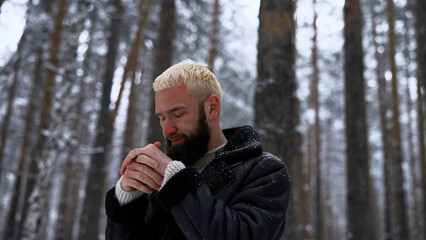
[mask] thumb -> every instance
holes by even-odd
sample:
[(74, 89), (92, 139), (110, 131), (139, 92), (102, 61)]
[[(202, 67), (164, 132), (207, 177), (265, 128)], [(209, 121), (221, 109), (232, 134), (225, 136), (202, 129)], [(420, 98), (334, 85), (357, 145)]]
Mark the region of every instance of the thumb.
[(157, 140), (154, 144), (160, 151), (161, 149), (162, 144), (158, 141)]

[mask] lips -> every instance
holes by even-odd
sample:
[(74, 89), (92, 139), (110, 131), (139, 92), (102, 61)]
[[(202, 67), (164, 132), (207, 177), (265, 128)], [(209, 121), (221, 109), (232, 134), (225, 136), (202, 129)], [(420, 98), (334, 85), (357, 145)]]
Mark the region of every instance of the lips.
[(170, 137), (169, 139), (172, 144), (172, 145), (177, 144), (183, 141), (184, 139), (185, 138), (180, 136), (176, 136), (174, 137)]

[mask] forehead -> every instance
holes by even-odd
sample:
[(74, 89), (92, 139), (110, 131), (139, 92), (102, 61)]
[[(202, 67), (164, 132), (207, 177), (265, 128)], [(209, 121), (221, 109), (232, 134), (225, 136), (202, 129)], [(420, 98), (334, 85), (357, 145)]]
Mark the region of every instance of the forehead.
[(183, 106), (189, 108), (194, 107), (194, 106), (198, 107), (198, 99), (194, 95), (190, 93), (186, 86), (183, 84), (179, 84), (178, 86), (167, 88), (162, 90), (155, 93), (155, 109), (156, 113), (161, 113), (166, 112), (173, 108), (177, 106)]

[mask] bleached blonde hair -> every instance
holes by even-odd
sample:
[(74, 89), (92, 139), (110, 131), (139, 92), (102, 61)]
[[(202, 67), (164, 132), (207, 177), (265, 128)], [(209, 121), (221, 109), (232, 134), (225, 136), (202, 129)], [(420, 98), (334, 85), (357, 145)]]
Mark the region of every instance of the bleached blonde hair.
[(206, 64), (197, 62), (188, 59), (174, 65), (170, 67), (166, 70), (160, 75), (156, 78), (153, 84), (153, 88), (155, 92), (165, 89), (177, 86), (182, 83), (184, 83), (188, 89), (190, 93), (194, 94), (201, 102), (207, 100), (211, 94), (215, 94), (219, 97), (219, 101), (222, 102), (222, 92), (221, 87), (218, 81), (215, 76), (208, 68)]

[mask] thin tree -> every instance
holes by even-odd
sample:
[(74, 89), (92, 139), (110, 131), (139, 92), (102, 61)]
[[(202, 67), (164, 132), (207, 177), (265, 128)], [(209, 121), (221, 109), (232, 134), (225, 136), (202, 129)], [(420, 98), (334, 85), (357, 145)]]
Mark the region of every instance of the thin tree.
[(317, 25), (317, 20), (318, 16), (316, 10), (316, 0), (312, 0), (314, 16), (313, 17), (313, 28), (314, 34), (312, 40), (312, 55), (311, 59), (313, 70), (310, 86), (309, 108), (314, 110), (314, 120), (313, 125), (309, 126), (310, 133), (312, 132), (309, 141), (313, 141), (313, 159), (315, 163), (315, 171), (314, 205), (315, 214), (314, 215), (315, 219), (314, 224), (314, 228), (315, 239), (320, 240), (328, 238), (324, 234), (325, 221), (324, 216), (325, 207), (323, 202), (322, 189), (322, 177), (321, 144), (321, 133), (319, 113), (320, 108), (318, 87), (320, 78), (318, 62), (318, 49), (317, 36), (318, 32)]
[[(71, 135), (67, 150), (64, 154), (68, 155), (64, 157), (66, 160), (65, 167), (63, 172), (65, 181), (62, 182), (61, 193), (59, 198), (58, 215), (55, 226), (54, 239), (71, 239), (71, 232), (75, 223), (73, 220), (76, 211), (78, 199), (78, 189), (80, 182), (83, 177), (82, 171), (83, 167), (81, 163), (81, 155), (78, 150), (84, 143), (84, 138), (89, 139), (89, 132), (87, 122), (90, 122), (83, 110), (83, 106), (87, 89), (86, 80), (87, 74), (87, 66), (89, 62), (92, 45), (92, 37), (95, 26), (94, 21), (97, 17), (96, 8), (94, 7), (90, 9), (91, 5), (86, 2), (77, 2), (77, 9), (76, 20), (71, 31), (71, 35), (66, 43), (70, 44), (67, 47), (70, 63), (65, 74), (67, 79), (74, 81), (79, 90), (72, 99), (68, 99), (67, 102), (71, 102), (71, 108), (68, 114), (63, 114), (69, 117), (68, 123)], [(82, 77), (76, 76), (75, 73), (78, 67), (79, 62), (77, 57), (80, 44), (79, 38), (84, 30), (88, 30), (89, 36), (89, 40), (87, 43), (87, 48), (83, 64), (84, 71)], [(85, 28), (85, 22), (90, 22), (89, 30)]]
[(134, 139), (134, 135), (136, 128), (137, 105), (137, 100), (138, 100), (137, 96), (138, 85), (136, 82), (136, 73), (133, 73), (133, 75), (131, 81), (130, 91), (129, 98), (129, 102), (127, 112), (127, 116), (124, 134), (124, 138), (122, 146), (122, 159), (124, 159), (127, 154), (130, 150), (132, 148), (135, 146)]
[(97, 239), (99, 235), (98, 227), (100, 218), (100, 209), (102, 205), (104, 193), (104, 187), (106, 176), (107, 151), (111, 136), (110, 127), (110, 112), (109, 107), (114, 73), (116, 66), (116, 62), (122, 24), (123, 8), (121, 0), (115, 0), (111, 2), (111, 21), (109, 27), (108, 49), (106, 56), (106, 65), (103, 77), (103, 81), (101, 103), (101, 108), (98, 116), (94, 146), (97, 151), (91, 156), (91, 160), (85, 192), (85, 197), (80, 225), (81, 229), (80, 234), (80, 239)]
[[(417, 0), (415, 9), (416, 23), (416, 33), (417, 47), (416, 51), (417, 59), (417, 95), (418, 97), (417, 104), (418, 125), (419, 149), (421, 173), (423, 205), (423, 236), (426, 237), (426, 162), (425, 129), (426, 111), (424, 111), (423, 107), (426, 106), (426, 94), (423, 93), (426, 91), (426, 70), (423, 68), (426, 64), (426, 21), (423, 19), (426, 19), (426, 1), (421, 0)], [(423, 102), (419, 101), (423, 97)]]
[[(0, 169), (2, 170), (4, 156), (4, 152), (8, 133), (8, 129), (13, 111), (13, 105), (15, 98), (17, 88), (20, 77), (20, 72), (21, 62), (26, 36), (25, 31), (18, 44), (18, 47), (14, 57), (13, 72), (13, 76), (11, 85), (8, 92), (7, 104), (5, 116), (3, 120), (0, 132), (1, 137), (0, 138)], [(0, 184), (1, 182), (1, 171), (0, 173)]]
[(44, 170), (45, 163), (43, 159), (44, 150), (49, 137), (49, 127), (51, 120), (51, 111), (52, 111), (54, 91), (56, 82), (56, 75), (58, 74), (60, 50), (61, 50), (62, 36), (64, 25), (64, 21), (68, 7), (68, 0), (60, 0), (57, 4), (57, 14), (55, 20), (55, 25), (51, 36), (50, 49), (47, 65), (44, 87), (45, 91), (42, 99), (40, 117), (40, 124), (37, 136), (37, 143), (34, 156), (39, 166), (37, 170), (38, 177), (38, 181), (31, 184), (31, 191), (34, 199), (24, 208), (24, 213), (26, 214), (24, 226), (22, 234), (25, 238), (32, 239), (36, 239), (41, 231), (40, 226), (42, 217), (43, 217), (46, 201), (45, 196), (42, 196), (42, 191), (46, 189), (46, 178), (47, 174)]
[[(154, 67), (154, 77), (158, 76), (172, 64), (173, 45), (173, 41), (175, 36), (175, 32), (174, 28), (176, 11), (175, 0), (163, 0), (161, 4), (160, 19), (160, 26), (157, 39), (155, 41), (154, 48), (155, 46)], [(163, 139), (162, 130), (158, 120), (158, 117), (154, 114), (155, 110), (155, 103), (152, 99), (150, 106), (150, 113), (148, 131), (147, 138), (147, 142), (152, 143), (156, 141), (160, 141)], [(151, 99), (155, 98), (154, 97), (154, 93), (155, 92), (151, 91)]]
[(220, 5), (219, 0), (214, 0), (211, 25), (211, 30), (209, 36), (209, 43), (210, 47), (209, 50), (207, 63), (211, 70), (214, 71), (214, 64), (216, 59), (217, 53), (217, 40), (219, 29), (219, 19)]
[(392, 192), (393, 211), (394, 215), (393, 218), (395, 225), (393, 227), (395, 236), (399, 239), (409, 239), (408, 221), (405, 195), (404, 184), (403, 171), (402, 167), (403, 161), (401, 131), (399, 119), (400, 114), (399, 105), (398, 85), (397, 80), (397, 70), (395, 58), (396, 51), (395, 42), (395, 12), (393, 0), (387, 0), (387, 6), (389, 30), (388, 29), (389, 50), (389, 54), (392, 77), (391, 81), (392, 89), (392, 98), (391, 102), (392, 106), (391, 135), (391, 173), (395, 192)]
[[(419, 152), (420, 170), (421, 175), (420, 177), (422, 189), (422, 194), (421, 198), (423, 203), (423, 212), (422, 210), (423, 216), (423, 236), (426, 237), (426, 180), (426, 162), (425, 139), (425, 135), (421, 133), (425, 133), (424, 122), (424, 115), (422, 97), (422, 88), (420, 78), (418, 78), (417, 81), (417, 120)], [(420, 71), (418, 67), (418, 72)]]
[(139, 6), (139, 18), (138, 25), (135, 38), (133, 42), (131, 50), (130, 50), (124, 70), (121, 83), (119, 92), (111, 118), (109, 127), (109, 131), (113, 132), (115, 121), (118, 114), (118, 110), (121, 104), (122, 95), (124, 91), (125, 84), (129, 78), (133, 80), (136, 69), (137, 61), (139, 54), (139, 50), (141, 42), (143, 29), (148, 18), (149, 9), (152, 4), (153, 0), (149, 0), (147, 1), (141, 0)]
[(359, 0), (346, 0), (344, 8), (344, 47), (345, 59), (344, 63), (345, 85), (345, 106), (346, 128), (347, 187), (347, 232), (348, 239), (365, 240), (374, 239), (372, 230), (376, 227), (372, 225), (371, 216), (371, 206), (370, 187), (369, 164), (366, 113), (365, 90), (363, 57), (362, 34), (362, 23), (361, 4)]
[[(426, 70), (423, 68), (426, 64), (426, 20), (425, 22), (426, 16), (426, 2), (423, 0), (417, 0), (416, 10), (416, 27), (417, 41), (418, 67), (418, 76), (423, 87), (424, 92), (426, 89)], [(426, 93), (423, 96), (424, 105), (426, 105)]]
[(391, 237), (392, 225), (391, 209), (392, 204), (390, 196), (391, 196), (392, 182), (390, 171), (390, 154), (391, 144), (390, 139), (389, 118), (387, 117), (387, 113), (390, 109), (389, 103), (389, 96), (385, 77), (386, 65), (387, 61), (384, 61), (386, 51), (382, 52), (378, 49), (382, 46), (377, 41), (378, 34), (376, 30), (377, 26), (377, 16), (375, 8), (374, 9), (375, 3), (370, 0), (370, 5), (372, 37), (374, 49), (374, 57), (378, 65), (375, 69), (375, 71), (378, 89), (378, 98), (382, 145), (382, 149), (384, 162), (383, 166), (384, 180), (384, 193), (385, 203), (384, 207), (385, 211), (384, 223), (385, 239), (389, 239)]
[(38, 47), (38, 53), (36, 57), (36, 62), (34, 70), (33, 79), (26, 114), (25, 113), (26, 119), (25, 120), (23, 141), (21, 145), (20, 150), (17, 170), (19, 174), (12, 188), (12, 198), (7, 219), (7, 231), (5, 232), (4, 239), (19, 239), (20, 230), (23, 224), (24, 208), (25, 203), (28, 198), (30, 193), (27, 189), (27, 179), (29, 176), (30, 171), (29, 169), (30, 165), (28, 153), (32, 146), (31, 140), (33, 134), (34, 120), (36, 112), (36, 102), (38, 102), (38, 93), (41, 92), (40, 85), (41, 87), (42, 79), (41, 72), (43, 60), (42, 61), (43, 49)]
[(275, 154), (286, 162), (293, 180), (293, 191), (288, 213), (285, 235), (287, 239), (300, 239), (301, 233), (297, 228), (298, 224), (297, 211), (303, 207), (307, 208), (311, 206), (301, 206), (299, 201), (303, 182), (303, 173), (301, 146), (301, 135), (296, 128), (299, 123), (299, 101), (296, 95), (297, 84), (295, 77), (295, 46), (294, 42), (295, 30), (294, 14), (295, 4), (293, 0), (262, 0), (260, 5), (258, 37), (257, 71), (258, 73), (254, 103), (254, 125), (261, 135), (264, 149)]
[(1, 8), (5, 0), (0, 0), (0, 14), (1, 12)]
[(405, 88), (406, 107), (408, 116), (407, 129), (408, 152), (409, 158), (409, 170), (411, 177), (411, 191), (409, 195), (411, 195), (411, 214), (410, 218), (411, 228), (411, 237), (414, 239), (421, 239), (422, 235), (421, 224), (422, 219), (421, 217), (422, 211), (421, 196), (419, 196), (418, 191), (421, 190), (421, 183), (418, 168), (419, 170), (419, 155), (416, 156), (415, 145), (415, 138), (413, 128), (413, 117), (411, 116), (411, 112), (416, 110), (415, 108), (413, 99), (411, 94), (410, 79), (413, 75), (409, 68), (413, 61), (410, 55), (411, 36), (410, 35), (411, 25), (412, 21), (407, 17), (407, 13), (413, 11), (413, 7), (411, 2), (407, 1), (404, 11), (403, 18), (404, 24), (405, 25), (403, 40), (404, 38), (404, 44), (403, 53), (405, 61), (404, 71), (404, 75), (407, 80)]

